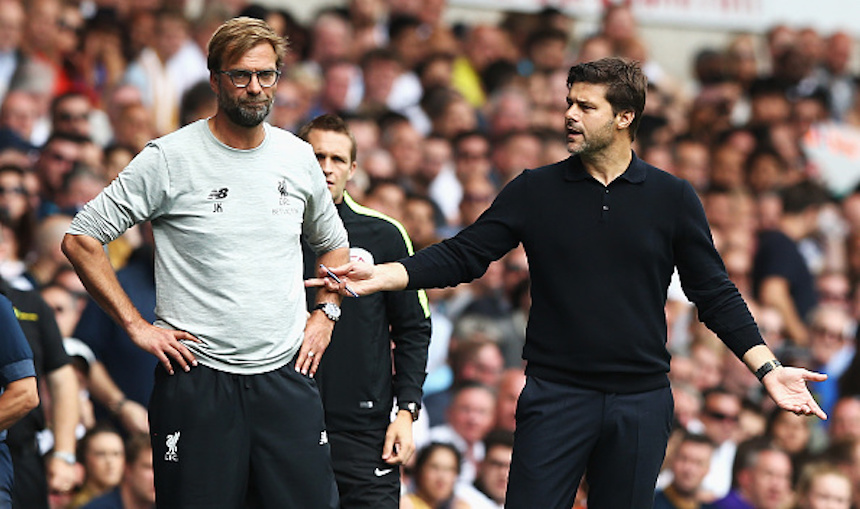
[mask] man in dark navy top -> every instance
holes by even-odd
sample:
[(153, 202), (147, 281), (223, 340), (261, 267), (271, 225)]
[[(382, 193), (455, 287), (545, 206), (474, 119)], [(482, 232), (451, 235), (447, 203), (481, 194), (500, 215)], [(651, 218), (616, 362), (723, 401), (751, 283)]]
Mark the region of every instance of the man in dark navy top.
[(452, 286), (482, 276), (488, 265), (522, 242), (529, 260), (532, 302), (523, 355), (527, 362), (527, 382), (518, 402), (516, 435), (506, 502), (507, 508), (569, 509), (586, 466), (590, 507), (650, 509), (672, 419), (673, 405), (667, 373), (669, 369), (664, 308), (669, 280), (676, 266), (686, 295), (697, 305), (699, 316), (759, 378), (778, 406), (793, 412), (826, 417), (807, 390), (806, 380), (821, 381), (825, 376), (802, 369), (781, 366), (764, 342), (741, 296), (729, 278), (712, 241), (703, 208), (691, 184), (642, 162), (632, 151), (632, 143), (645, 103), (646, 80), (639, 66), (614, 57), (573, 66), (568, 76), (567, 145), (572, 157), (553, 165), (525, 171), (508, 184), (480, 219), (457, 235), (398, 262), (375, 266), (355, 262), (332, 270), (346, 280), (340, 285), (327, 278), (307, 282), (346, 294), (345, 285), (362, 296), (380, 290)]
[(5, 442), (7, 431), (12, 425), (38, 406), (39, 400), (33, 354), (15, 315), (11, 302), (4, 296), (0, 295), (0, 509), (8, 509), (12, 507), (13, 467), (9, 449)]

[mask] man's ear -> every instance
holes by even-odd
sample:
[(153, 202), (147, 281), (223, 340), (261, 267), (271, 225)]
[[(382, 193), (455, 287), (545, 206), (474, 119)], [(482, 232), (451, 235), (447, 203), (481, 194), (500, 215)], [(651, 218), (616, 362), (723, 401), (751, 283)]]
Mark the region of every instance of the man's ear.
[(618, 124), (619, 128), (624, 129), (629, 128), (635, 118), (635, 113), (631, 110), (627, 110), (618, 114)]
[(352, 179), (356, 171), (357, 167), (357, 162), (355, 161), (354, 160), (351, 164), (347, 180), (348, 181)]

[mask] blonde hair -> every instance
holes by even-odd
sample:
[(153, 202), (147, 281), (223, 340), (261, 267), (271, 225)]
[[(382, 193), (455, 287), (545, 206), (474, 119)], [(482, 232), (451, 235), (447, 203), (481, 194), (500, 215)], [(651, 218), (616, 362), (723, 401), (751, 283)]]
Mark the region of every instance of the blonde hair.
[[(848, 485), (852, 497), (854, 489), (850, 479), (841, 469), (834, 465), (826, 462), (809, 463), (804, 467), (797, 483), (796, 492), (799, 499), (803, 498), (809, 494), (813, 483), (816, 479), (829, 475), (835, 476), (845, 480)], [(797, 505), (798, 508), (802, 506)]]
[(224, 22), (213, 34), (208, 44), (207, 68), (212, 72), (222, 70), (223, 63), (233, 61), (259, 44), (266, 43), (271, 45), (276, 55), (276, 66), (279, 70), (283, 63), (287, 49), (287, 40), (276, 33), (263, 20), (247, 17), (237, 17)]

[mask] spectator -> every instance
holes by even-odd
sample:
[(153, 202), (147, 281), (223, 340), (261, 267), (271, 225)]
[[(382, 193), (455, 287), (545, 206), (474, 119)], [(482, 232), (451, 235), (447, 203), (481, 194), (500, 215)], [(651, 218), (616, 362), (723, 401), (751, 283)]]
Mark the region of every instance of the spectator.
[(701, 416), (704, 427), (704, 433), (715, 445), (715, 450), (711, 460), (709, 471), (702, 484), (702, 489), (709, 499), (717, 499), (727, 496), (732, 484), (732, 466), (737, 448), (736, 435), (738, 431), (738, 422), (741, 409), (741, 402), (737, 395), (731, 393), (720, 387), (716, 387), (705, 392), (703, 396), (704, 402)]
[(0, 22), (4, 28), (3, 35), (0, 39), (0, 53), (4, 61), (2, 73), (0, 77), (0, 102), (2, 102), (8, 91), (16, 86), (21, 77), (23, 70), (27, 65), (29, 58), (21, 49), (21, 45), (26, 19), (26, 14), (20, 0), (3, 0), (0, 4)]
[[(64, 349), (71, 356), (75, 366), (80, 388), (79, 396), (81, 423), (77, 435), (80, 439), (86, 430), (92, 428), (96, 421), (93, 402), (101, 404), (103, 409), (109, 409), (113, 418), (127, 431), (131, 433), (148, 431), (147, 411), (139, 402), (128, 400), (113, 380), (102, 362), (96, 358), (95, 354), (87, 344), (73, 336), (74, 332), (82, 314), (85, 301), (76, 297), (70, 290), (56, 283), (52, 283), (41, 288), (40, 292), (45, 301), (53, 310), (63, 338)], [(99, 411), (99, 416), (104, 420), (105, 414)], [(131, 365), (124, 365), (124, 369), (128, 370)]]
[(503, 185), (511, 181), (524, 170), (535, 168), (539, 166), (542, 147), (540, 139), (535, 133), (528, 131), (510, 131), (501, 136), (496, 142), (492, 151), (493, 171), (493, 178)]
[(470, 483), (474, 481), (479, 463), (485, 458), (485, 451), (483, 440), (492, 427), (495, 408), (495, 393), (491, 388), (476, 382), (465, 384), (457, 389), (447, 410), (445, 423), (431, 428), (428, 437), (430, 441), (453, 443), (463, 456), (463, 463), (459, 478), (461, 482)]
[(837, 400), (832, 410), (829, 428), (829, 438), (831, 443), (852, 439), (855, 440), (860, 440), (860, 397), (855, 394), (843, 396)]
[(809, 344), (808, 315), (817, 302), (813, 277), (808, 265), (797, 245), (816, 230), (818, 213), (824, 198), (823, 189), (811, 182), (802, 182), (781, 190), (783, 210), (778, 229), (761, 232), (758, 237), (758, 248), (756, 252), (753, 270), (753, 283), (754, 295), (762, 304), (776, 308), (782, 313), (788, 338), (796, 345), (805, 346)]
[(470, 509), (500, 509), (504, 507), (507, 485), (513, 447), (513, 432), (504, 430), (495, 429), (487, 434), (484, 440), (486, 454), (478, 467), (476, 478), (473, 484), (459, 484), (455, 493), (467, 503)]
[(125, 445), (125, 465), (121, 482), (118, 488), (89, 502), (83, 509), (155, 509), (155, 492), (153, 476), (153, 455), (149, 440), (146, 435), (136, 434), (127, 439)]
[(812, 310), (810, 317), (810, 350), (813, 367), (823, 373), (828, 374), (828, 379), (814, 384), (812, 389), (824, 411), (829, 414), (839, 396), (839, 380), (849, 367), (855, 354), (852, 336), (856, 329), (856, 323), (844, 308), (832, 305), (822, 304)]
[(70, 265), (60, 249), (60, 243), (72, 220), (70, 216), (59, 214), (55, 214), (42, 220), (37, 227), (34, 247), (35, 259), (30, 265), (26, 274), (34, 288), (45, 285), (52, 281), (60, 268)]
[(672, 474), (672, 481), (666, 488), (655, 493), (654, 509), (711, 509), (712, 505), (702, 502), (701, 485), (710, 467), (714, 445), (712, 441), (703, 435), (684, 433), (682, 438), (670, 460), (670, 470)]
[(733, 489), (726, 497), (714, 503), (715, 509), (778, 509), (786, 506), (791, 500), (791, 482), (792, 468), (789, 456), (783, 451), (759, 437), (738, 445), (738, 452), (733, 468)]
[(416, 251), (440, 241), (437, 231), (436, 211), (437, 212), (435, 203), (429, 198), (419, 195), (411, 195), (406, 198), (404, 206), (403, 224), (407, 231)]
[(833, 466), (826, 464), (811, 464), (804, 469), (797, 485), (797, 502), (794, 509), (850, 509), (852, 500), (852, 488), (850, 479), (842, 472)]
[(34, 167), (34, 171), (39, 179), (40, 200), (39, 213), (39, 219), (57, 211), (56, 199), (58, 195), (62, 190), (64, 180), (74, 167), (75, 163), (82, 161), (84, 154), (84, 146), (88, 139), (78, 135), (59, 133), (53, 133), (42, 148)]
[(89, 99), (85, 94), (78, 92), (69, 92), (62, 95), (55, 97), (51, 103), (50, 110), (50, 115), (52, 128), (52, 132), (56, 132), (70, 134), (83, 137), (91, 138), (93, 134), (90, 122), (90, 118), (92, 106)]
[(453, 378), (453, 384), (444, 391), (438, 392), (425, 397), (424, 404), (431, 426), (442, 424), (445, 420), (445, 410), (450, 407), (454, 394), (459, 386), (472, 382), (477, 382), (488, 387), (494, 387), (498, 385), (504, 364), (502, 355), (497, 345), (491, 340), (487, 338), (464, 339), (454, 345), (449, 355), (449, 360)]
[(84, 481), (70, 503), (70, 509), (77, 509), (85, 505), (94, 499), (114, 489), (120, 484), (123, 475), (125, 454), (123, 440), (119, 433), (112, 428), (105, 426), (97, 426), (89, 431), (78, 444), (78, 457), (84, 468)]
[(842, 120), (844, 114), (849, 111), (856, 101), (856, 84), (853, 78), (850, 66), (854, 41), (848, 32), (838, 31), (829, 36), (826, 40), (826, 47), (823, 53), (824, 58), (821, 66), (816, 69), (812, 77), (817, 84), (825, 87), (831, 99), (829, 115), (835, 120)]
[(190, 27), (182, 12), (171, 8), (164, 8), (155, 13), (155, 30), (152, 38), (135, 61), (131, 63), (126, 71), (125, 79), (136, 86), (142, 93), (143, 101), (151, 110), (157, 133), (163, 135), (175, 130), (179, 125), (179, 108), (182, 94), (201, 80), (209, 79), (204, 55), (190, 37)]
[(39, 115), (39, 109), (36, 97), (26, 90), (13, 89), (7, 93), (3, 99), (0, 109), (0, 125), (7, 136), (13, 136), (16, 142), (23, 148), (28, 148), (32, 144)]
[(516, 427), (516, 411), (518, 399), (526, 382), (525, 370), (521, 367), (507, 368), (503, 373), (499, 385), (496, 410), (495, 428), (511, 432), (514, 432)]
[(800, 474), (802, 467), (812, 459), (814, 451), (813, 446), (813, 422), (806, 416), (800, 416), (777, 408), (772, 411), (768, 420), (765, 436), (769, 438), (773, 444), (784, 451), (790, 456), (792, 464), (792, 470), (796, 475)]
[(412, 473), (413, 483), (413, 490), (405, 496), (416, 509), (424, 508), (437, 509), (449, 508), (454, 509), (471, 509), (466, 502), (455, 496), (454, 488), (461, 471), (461, 454), (454, 446), (448, 443), (442, 443), (432, 442), (418, 451)]
[(501, 59), (510, 58), (512, 50), (507, 33), (497, 27), (486, 25), (478, 25), (471, 28), (466, 36), (463, 48), (463, 56), (457, 58), (454, 63), (452, 83), (456, 89), (460, 91), (467, 101), (475, 107), (482, 107), (486, 100), (486, 94), (480, 77), (482, 72), (492, 63)]
[(13, 165), (2, 165), (0, 169), (0, 216), (5, 216), (0, 222), (7, 225), (13, 237), (9, 242), (13, 244), (15, 249), (6, 255), (9, 259), (19, 263), (19, 267), (11, 273), (0, 271), (0, 276), (7, 278), (21, 275), (24, 271), (22, 267), (33, 246), (33, 239), (35, 227), (35, 212), (30, 203), (30, 193), (26, 185), (26, 174), (24, 168)]

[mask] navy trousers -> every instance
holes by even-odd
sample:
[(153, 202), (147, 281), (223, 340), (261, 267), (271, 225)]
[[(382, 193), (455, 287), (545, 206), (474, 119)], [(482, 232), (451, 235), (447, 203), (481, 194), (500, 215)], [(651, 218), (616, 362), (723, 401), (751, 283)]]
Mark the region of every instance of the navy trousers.
[(656, 481), (664, 456), (671, 427), (674, 404), (669, 386), (646, 392), (627, 394), (612, 394), (569, 386), (529, 376), (519, 400), (516, 416), (517, 426), (505, 508), (510, 509), (571, 509), (583, 473), (588, 484), (588, 505), (590, 509), (648, 509), (652, 507)]

